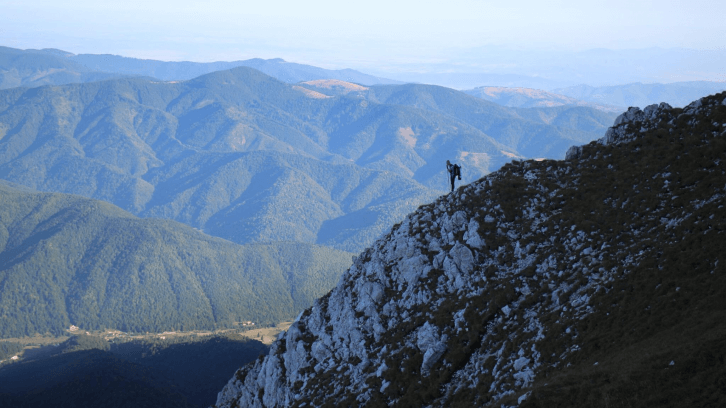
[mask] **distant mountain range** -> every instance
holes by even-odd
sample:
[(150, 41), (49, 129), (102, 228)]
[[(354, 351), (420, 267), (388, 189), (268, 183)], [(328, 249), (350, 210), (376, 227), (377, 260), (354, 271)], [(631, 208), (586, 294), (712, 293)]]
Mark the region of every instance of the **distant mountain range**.
[(294, 63), (278, 59), (254, 59), (239, 61), (203, 63), (191, 62), (169, 62), (131, 58), (113, 55), (81, 54), (77, 55), (57, 49), (29, 50), (22, 50), (5, 47), (0, 47), (0, 90), (20, 86), (32, 87), (46, 85), (56, 85), (91, 82), (99, 80), (129, 76), (134, 77), (148, 77), (166, 81), (188, 80), (206, 74), (242, 66), (254, 68), (281, 81), (289, 83), (325, 79), (335, 79), (367, 85), (403, 83), (402, 82), (365, 74), (351, 69), (329, 70), (308, 65)]
[(73, 83), (82, 83), (121, 77), (117, 72), (100, 72), (85, 66), (68, 58), (69, 53), (56, 50), (21, 50), (0, 46), (0, 89), (7, 89), (21, 86), (32, 87), (47, 85), (57, 85)]
[(554, 89), (552, 92), (596, 104), (612, 105), (622, 107), (643, 107), (664, 102), (676, 107), (682, 107), (694, 100), (726, 90), (726, 82), (693, 81), (695, 82), (681, 82), (665, 84), (651, 83), (652, 84), (634, 83), (624, 85), (595, 87), (586, 85), (581, 85), (564, 88)]
[[(463, 92), (509, 107), (540, 107), (569, 105), (590, 107), (611, 112), (621, 111), (630, 106), (643, 106), (665, 102), (675, 106), (683, 106), (692, 100), (726, 90), (726, 82), (697, 81), (668, 83), (631, 83), (623, 85), (601, 86), (580, 85), (565, 87), (560, 83), (541, 77), (516, 74), (464, 73), (405, 73), (405, 81), (389, 79), (366, 74), (351, 69), (329, 70), (313, 66), (288, 62), (281, 59), (254, 59), (239, 61), (206, 63), (145, 60), (114, 55), (84, 54), (77, 55), (57, 49), (23, 50), (0, 46), (0, 89), (22, 86), (29, 87), (91, 82), (106, 79), (124, 77), (145, 77), (168, 81), (188, 80), (201, 75), (242, 66), (254, 68), (281, 81), (289, 83), (333, 81), (342, 81), (359, 85), (402, 84), (406, 82), (442, 85), (456, 89), (474, 88)], [(623, 62), (623, 56), (618, 56), (603, 49), (582, 53), (594, 61)], [(657, 58), (662, 58), (666, 53), (655, 50), (648, 50)], [(330, 95), (330, 91), (322, 94)]]
[(584, 107), (514, 109), (503, 107), (447, 88), (423, 85), (385, 85), (368, 87), (356, 93), (328, 98), (311, 95), (309, 89), (281, 82), (251, 68), (241, 67), (175, 83), (133, 78), (32, 89), (17, 88), (0, 91), (0, 178), (39, 190), (71, 193), (108, 201), (139, 216), (174, 219), (237, 243), (291, 241), (323, 244), (352, 252), (359, 251), (412, 209), (449, 189), (444, 164), (448, 158), (465, 166), (462, 183), (473, 181), (516, 157), (563, 157), (567, 147), (600, 137), (615, 115)]
[(270, 324), (292, 318), (302, 309), (331, 288), (351, 262), (351, 254), (323, 247), (293, 242), (242, 246), (203, 234), (185, 225), (173, 221), (157, 219), (140, 219), (108, 203), (67, 194), (35, 192), (0, 181), (0, 320), (0, 337), (18, 337), (49, 333), (61, 336), (72, 324), (87, 330), (116, 329), (133, 332), (153, 332), (234, 327), (242, 321)]
[(462, 92), (505, 106), (523, 108), (540, 107), (575, 106), (584, 106), (608, 112), (620, 113), (624, 110), (621, 106), (606, 105), (593, 103), (558, 94), (530, 88), (517, 88), (484, 86)]
[(558, 50), (546, 47), (517, 48), (489, 45), (478, 47), (450, 47), (429, 62), (421, 60), (397, 61), (387, 61), (387, 72), (374, 65), (368, 65), (365, 71), (407, 82), (417, 82), (441, 85), (458, 89), (470, 89), (482, 86), (497, 86), (534, 88), (553, 92), (557, 89), (582, 84), (594, 86), (604, 86), (634, 83), (668, 83), (694, 81), (721, 81), (725, 80), (723, 68), (726, 64), (726, 49), (642, 48), (607, 49), (567, 50)]
[[(521, 87), (548, 90), (561, 87), (571, 83), (552, 80), (539, 76), (517, 74), (495, 73), (457, 72), (434, 72), (402, 72), (392, 76), (400, 81), (427, 84), (434, 84), (460, 90), (462, 90), (485, 86), (511, 87), (512, 88)], [(449, 67), (441, 67), (445, 70)], [(436, 67), (432, 67), (431, 70), (436, 69)]]
[(682, 107), (696, 99), (726, 90), (726, 82), (685, 82), (665, 84), (647, 84), (637, 83), (614, 86), (595, 87), (584, 85), (556, 89), (550, 92), (527, 88), (485, 87), (481, 87), (464, 91), (465, 93), (506, 106), (515, 107), (574, 106), (585, 106), (609, 112), (621, 112), (630, 107), (643, 107), (664, 102), (677, 107)]

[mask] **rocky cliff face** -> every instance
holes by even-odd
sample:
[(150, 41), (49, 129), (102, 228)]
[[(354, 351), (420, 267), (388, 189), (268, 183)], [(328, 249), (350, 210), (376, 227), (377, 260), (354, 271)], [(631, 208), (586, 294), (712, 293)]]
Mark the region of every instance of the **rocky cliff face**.
[[(684, 373), (725, 376), (723, 368), (679, 369), (687, 361), (700, 361), (698, 355), (682, 350), (687, 342), (695, 350), (707, 343), (722, 361), (726, 347), (713, 341), (724, 331), (726, 216), (724, 205), (726, 193), (726, 92), (697, 101), (682, 110), (663, 105), (625, 112), (601, 140), (569, 151), (566, 161), (517, 161), (416, 211), (360, 255), (331, 292), (314, 303), (273, 345), (269, 354), (240, 369), (218, 396), (216, 407), (337, 406), (483, 406), (557, 404), (596, 406), (628, 400), (629, 387), (637, 387), (641, 372), (658, 369), (666, 388)], [(672, 397), (671, 402), (692, 402)]]

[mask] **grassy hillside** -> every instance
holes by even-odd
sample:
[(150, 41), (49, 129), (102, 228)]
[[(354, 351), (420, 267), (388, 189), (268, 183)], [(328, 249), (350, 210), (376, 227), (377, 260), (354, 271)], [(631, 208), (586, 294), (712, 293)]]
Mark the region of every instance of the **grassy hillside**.
[(314, 299), (330, 289), (351, 260), (349, 253), (298, 243), (287, 243), (241, 246), (221, 239), (208, 236), (176, 222), (157, 219), (140, 219), (107, 203), (64, 194), (27, 192), (2, 183), (0, 188), (0, 316), (4, 322), (0, 329), (0, 337), (15, 337), (42, 333), (60, 334), (72, 324), (85, 329), (114, 328), (131, 332), (200, 329), (235, 326), (235, 322), (248, 320), (263, 324), (274, 323), (293, 317)]

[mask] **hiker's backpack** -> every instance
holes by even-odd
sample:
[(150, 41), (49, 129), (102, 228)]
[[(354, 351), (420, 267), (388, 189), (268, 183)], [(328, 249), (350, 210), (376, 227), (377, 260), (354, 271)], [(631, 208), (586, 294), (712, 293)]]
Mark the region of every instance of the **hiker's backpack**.
[(459, 164), (454, 164), (454, 176), (458, 177), (459, 180), (461, 180), (461, 166), (457, 165)]

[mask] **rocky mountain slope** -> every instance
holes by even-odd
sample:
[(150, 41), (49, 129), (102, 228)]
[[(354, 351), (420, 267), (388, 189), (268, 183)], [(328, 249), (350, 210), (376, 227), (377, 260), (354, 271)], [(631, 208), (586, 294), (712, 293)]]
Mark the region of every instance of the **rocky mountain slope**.
[(0, 180), (0, 338), (32, 336), (36, 333), (62, 335), (72, 325), (88, 330), (116, 329), (135, 332), (154, 332), (237, 327), (237, 322), (253, 321), (259, 324), (271, 324), (290, 319), (333, 286), (343, 270), (350, 265), (352, 254), (323, 247), (296, 242), (241, 245), (203, 234), (185, 225), (169, 220), (138, 218), (110, 204), (77, 196), (57, 193), (41, 193), (11, 186)]
[(726, 92), (676, 110), (665, 104), (630, 110), (619, 117), (601, 140), (569, 150), (566, 161), (516, 161), (415, 211), (359, 256), (332, 291), (315, 302), (272, 346), (268, 355), (240, 369), (218, 396), (216, 407), (343, 406), (639, 406), (718, 406), (726, 403), (726, 343), (726, 272), (724, 254), (726, 242)]
[(463, 181), (472, 180), (498, 168), (512, 157), (561, 157), (572, 142), (587, 142), (603, 132), (613, 118), (595, 111), (513, 110), (445, 88), (419, 85), (371, 87), (368, 96), (311, 97), (307, 89), (284, 83), (253, 69), (241, 67), (175, 83), (128, 79), (30, 89), (20, 88), (0, 91), (0, 178), (39, 190), (78, 194), (112, 203), (139, 216), (169, 218), (238, 243), (291, 240), (326, 245), (353, 252), (362, 249), (423, 202), (427, 202), (448, 189), (444, 164), (448, 158), (464, 166)]

